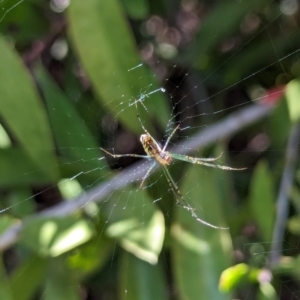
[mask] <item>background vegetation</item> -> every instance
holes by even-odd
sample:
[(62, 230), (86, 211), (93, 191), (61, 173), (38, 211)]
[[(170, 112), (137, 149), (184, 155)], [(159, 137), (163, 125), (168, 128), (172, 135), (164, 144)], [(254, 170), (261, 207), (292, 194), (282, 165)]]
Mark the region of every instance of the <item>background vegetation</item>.
[[(299, 299), (300, 261), (299, 257), (300, 213), (299, 166), (300, 70), (299, 5), (297, 1), (238, 1), (84, 0), (22, 1), (4, 0), (0, 2), (0, 204), (0, 246), (2, 256), (0, 272), (0, 299), (234, 299)], [(181, 143), (181, 151), (198, 156), (218, 155), (222, 150), (230, 165), (246, 166), (247, 170), (238, 174), (175, 163), (170, 169), (183, 194), (216, 225), (228, 225), (230, 230), (214, 230), (197, 223), (189, 213), (174, 205), (173, 196), (160, 172), (155, 171), (144, 189), (138, 189), (139, 181), (132, 183), (129, 178), (146, 165), (134, 159), (106, 160), (99, 148), (113, 149), (117, 153), (143, 153), (138, 137), (142, 133), (133, 102), (144, 103), (147, 111), (141, 105), (140, 112), (144, 126), (160, 140), (165, 140), (165, 127), (180, 123), (184, 129), (170, 145)], [(188, 149), (187, 141), (204, 139), (198, 133), (206, 128), (221, 131), (215, 125), (219, 121), (225, 131), (229, 128), (223, 120), (242, 109), (245, 118), (256, 104), (258, 112), (255, 123), (248, 127), (240, 115), (234, 126), (222, 137), (206, 143), (202, 152), (197, 148)], [(163, 86), (167, 92), (159, 92), (148, 94)]]

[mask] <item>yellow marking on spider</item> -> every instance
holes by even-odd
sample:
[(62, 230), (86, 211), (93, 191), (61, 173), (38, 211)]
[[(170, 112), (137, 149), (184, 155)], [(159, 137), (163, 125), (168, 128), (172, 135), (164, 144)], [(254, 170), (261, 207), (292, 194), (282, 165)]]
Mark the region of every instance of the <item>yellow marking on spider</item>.
[[(225, 170), (230, 170), (239, 171), (247, 169), (245, 168), (234, 168), (227, 166), (216, 164), (210, 163), (219, 159), (222, 155), (222, 152), (218, 157), (212, 158), (200, 158), (184, 155), (171, 153), (165, 150), (168, 144), (175, 133), (179, 129), (180, 129), (179, 125), (175, 128), (168, 138), (163, 148), (160, 147), (160, 146), (147, 130), (144, 126), (138, 112), (137, 101), (135, 103), (137, 117), (145, 133), (140, 136), (140, 140), (143, 146), (144, 150), (147, 155), (127, 154), (113, 154), (103, 148), (99, 148), (107, 154), (115, 158), (126, 157), (149, 158), (154, 158), (161, 166), (164, 174), (167, 180), (169, 186), (175, 197), (176, 201), (176, 205), (181, 207), (190, 212), (192, 217), (196, 219), (199, 222), (207, 226), (217, 229), (228, 229), (228, 227), (222, 227), (211, 224), (199, 218), (195, 212), (195, 208), (192, 208), (187, 201), (183, 196), (168, 170), (167, 166), (171, 164), (172, 160), (175, 159), (192, 163)], [(156, 163), (154, 162), (150, 167), (141, 182), (140, 187), (142, 187), (144, 182), (151, 172), (154, 167)]]
[(148, 134), (142, 134), (140, 138), (140, 140), (142, 144), (144, 149), (148, 156), (153, 157), (162, 165), (170, 165), (172, 159), (171, 157), (167, 151), (163, 151), (155, 140)]

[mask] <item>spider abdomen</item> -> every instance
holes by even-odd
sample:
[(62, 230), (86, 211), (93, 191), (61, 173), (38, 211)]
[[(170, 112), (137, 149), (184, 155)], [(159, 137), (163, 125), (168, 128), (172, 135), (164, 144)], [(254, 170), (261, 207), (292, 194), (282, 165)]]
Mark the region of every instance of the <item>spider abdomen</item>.
[(171, 163), (172, 159), (168, 152), (167, 151), (163, 151), (155, 140), (148, 134), (142, 134), (140, 138), (140, 140), (142, 144), (144, 149), (148, 156), (154, 157), (159, 163), (164, 165), (168, 165)]

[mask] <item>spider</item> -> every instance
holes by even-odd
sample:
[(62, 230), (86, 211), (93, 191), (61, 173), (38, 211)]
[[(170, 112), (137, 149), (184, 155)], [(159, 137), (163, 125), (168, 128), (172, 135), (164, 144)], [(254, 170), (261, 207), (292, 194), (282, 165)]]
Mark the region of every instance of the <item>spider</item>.
[(183, 196), (177, 185), (171, 175), (167, 167), (171, 164), (172, 160), (175, 159), (196, 164), (203, 165), (208, 167), (217, 168), (225, 170), (229, 170), (240, 171), (247, 168), (234, 168), (227, 166), (216, 164), (210, 163), (219, 159), (222, 155), (222, 152), (218, 157), (212, 158), (201, 158), (193, 157), (185, 155), (177, 154), (166, 151), (168, 145), (175, 132), (180, 129), (180, 124), (174, 129), (167, 139), (162, 149), (157, 142), (151, 135), (144, 126), (138, 112), (137, 101), (135, 102), (136, 110), (136, 114), (144, 133), (140, 136), (140, 140), (143, 146), (146, 155), (130, 154), (113, 154), (106, 150), (100, 147), (101, 150), (114, 158), (128, 157), (145, 158), (153, 158), (155, 159), (153, 163), (149, 168), (142, 180), (140, 185), (140, 189), (143, 186), (144, 182), (151, 172), (155, 166), (157, 162), (160, 164), (169, 186), (173, 193), (176, 200), (176, 205), (181, 207), (186, 210), (190, 212), (192, 217), (196, 219), (199, 222), (207, 226), (211, 227), (215, 229), (230, 229), (227, 227), (222, 227), (214, 225), (205, 221), (198, 217), (195, 211), (195, 208), (192, 208), (187, 201)]

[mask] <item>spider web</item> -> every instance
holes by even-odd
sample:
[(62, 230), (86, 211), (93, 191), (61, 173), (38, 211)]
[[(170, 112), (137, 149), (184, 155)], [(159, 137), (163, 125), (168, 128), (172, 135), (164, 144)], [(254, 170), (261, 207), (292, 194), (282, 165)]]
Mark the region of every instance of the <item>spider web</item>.
[[(247, 261), (253, 267), (263, 267), (269, 264), (272, 236), (259, 232), (259, 220), (242, 221), (232, 214), (246, 214), (245, 206), (239, 211), (245, 199), (249, 199), (249, 179), (261, 157), (284, 156), (285, 148), (269, 149), (272, 139), (263, 129), (275, 123), (257, 118), (258, 128), (250, 132), (245, 131), (239, 132), (237, 128), (226, 131), (228, 124), (224, 120), (239, 120), (244, 127), (241, 111), (247, 114), (252, 105), (266, 103), (281, 94), (285, 88), (279, 86), (288, 82), (292, 76), (299, 75), (299, 45), (287, 34), (278, 19), (290, 16), (287, 11), (289, 1), (282, 1), (282, 10), (275, 18), (262, 25), (260, 15), (250, 14), (241, 23), (242, 32), (246, 35), (245, 40), (235, 36), (220, 43), (219, 55), (213, 64), (209, 64), (209, 57), (203, 53), (197, 63), (201, 72), (197, 72), (192, 68), (183, 68), (180, 59), (171, 60), (171, 66), (155, 57), (145, 59), (149, 53), (148, 44), (140, 48), (146, 63), (131, 66), (127, 71), (129, 76), (149, 64), (154, 74), (133, 99), (121, 94), (101, 107), (93, 96), (88, 99), (79, 92), (70, 97), (72, 109), (66, 119), (65, 127), (61, 127), (61, 115), (65, 108), (58, 102), (45, 102), (54, 135), (62, 141), (74, 141), (74, 146), (70, 146), (69, 142), (53, 149), (65, 157), (60, 163), (68, 176), (51, 185), (33, 187), (32, 193), (25, 189), (5, 193), (2, 213), (24, 215), (24, 210), (31, 212), (35, 210), (34, 206), (45, 210), (45, 199), (50, 198), (50, 206), (63, 199), (68, 199), (40, 215), (65, 216), (81, 209), (88, 217), (89, 223), (96, 224), (96, 245), (102, 245), (107, 236), (114, 241), (109, 249), (113, 252), (104, 271), (111, 277), (115, 276), (114, 266), (122, 248), (138, 257), (151, 263), (156, 263), (165, 228), (158, 226), (158, 233), (153, 235), (151, 224), (167, 224), (167, 229), (175, 222), (172, 229), (175, 239), (188, 233), (175, 223), (185, 222), (203, 238), (224, 234), (204, 227), (193, 220), (191, 215), (175, 205), (174, 196), (162, 172), (157, 168), (151, 173), (141, 189), (139, 185), (152, 162), (132, 157), (117, 159), (111, 158), (99, 150), (99, 146), (116, 154), (145, 154), (138, 136), (144, 132), (136, 117), (136, 103), (144, 126), (162, 146), (176, 125), (180, 124), (180, 129), (169, 143), (168, 151), (198, 157), (216, 157), (223, 153), (219, 163), (233, 167), (247, 167), (247, 172), (229, 172), (211, 169), (187, 163), (177, 162), (170, 166), (170, 173), (185, 198), (201, 218), (217, 226), (223, 226), (232, 217), (232, 223), (241, 222), (242, 233), (229, 231), (224, 237), (228, 239), (230, 232), (235, 235), (233, 248), (227, 248), (227, 254), (233, 254), (237, 262)], [(298, 277), (292, 277), (281, 270), (272, 275), (278, 277), (280, 282), (278, 294), (279, 299), (300, 299)], [(252, 45), (263, 36), (269, 36), (268, 43), (264, 44), (271, 56), (265, 60), (255, 59), (258, 63), (251, 68), (240, 66), (245, 53), (252, 50)], [(283, 254), (288, 258), (299, 252), (299, 234), (296, 220), (287, 227), (296, 229), (286, 232), (283, 241)], [(166, 42), (160, 44), (160, 53), (166, 60), (177, 48)], [(82, 126), (78, 131), (68, 129), (68, 120), (78, 119)], [(253, 299), (254, 292), (251, 288), (240, 291), (240, 299)], [(161, 19), (153, 17), (146, 23), (149, 31), (162, 23)], [(5, 127), (1, 127), (2, 147), (9, 145), (10, 141)], [(42, 171), (29, 168), (25, 174), (15, 170), (15, 176), (29, 178), (32, 173)], [(262, 77), (267, 72), (279, 74), (272, 82), (264, 81)], [(58, 40), (54, 45), (61, 51), (67, 44), (66, 40)], [(275, 179), (280, 180), (282, 172), (279, 168), (272, 170)], [(42, 71), (38, 70), (39, 78), (51, 81)], [(289, 51), (283, 51), (279, 43), (284, 40)], [(231, 68), (241, 70), (240, 74), (228, 73)], [(13, 9), (14, 5), (4, 11), (2, 19)], [(214, 191), (211, 178), (215, 180), (218, 192)], [(271, 30), (276, 30), (282, 39), (277, 39)], [(279, 87), (268, 91), (266, 87), (275, 85)], [(98, 143), (91, 142), (91, 131)], [(262, 168), (262, 173), (268, 175), (272, 172)], [(124, 296), (131, 286), (124, 286)], [(293, 196), (295, 208), (298, 197)], [(145, 235), (146, 239), (135, 236), (139, 234)], [(247, 38), (247, 30), (254, 34)], [(84, 111), (86, 115), (80, 115), (80, 107)], [(163, 255), (168, 255), (168, 250), (163, 250)], [(221, 19), (216, 26), (222, 27)], [(271, 106), (266, 106), (266, 115)], [(233, 192), (229, 200), (226, 196)], [(128, 119), (134, 124), (130, 127)], [(83, 82), (88, 78), (83, 75)], [(209, 46), (208, 41), (203, 50)], [(75, 140), (83, 142), (83, 146)], [(77, 157), (79, 153), (85, 157)], [(164, 101), (159, 102), (155, 97)]]

